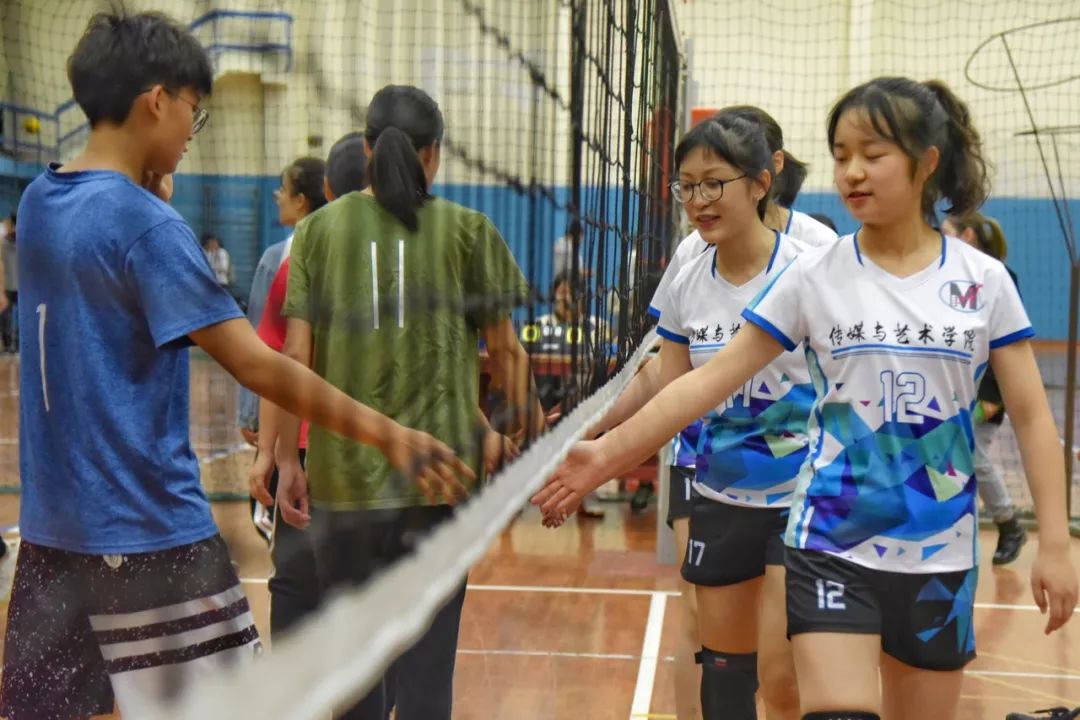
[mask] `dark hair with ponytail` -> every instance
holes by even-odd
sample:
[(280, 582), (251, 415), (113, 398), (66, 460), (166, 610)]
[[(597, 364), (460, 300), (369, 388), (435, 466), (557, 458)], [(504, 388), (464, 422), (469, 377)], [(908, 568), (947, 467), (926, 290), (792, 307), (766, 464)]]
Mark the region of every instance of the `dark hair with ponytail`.
[(414, 233), (418, 228), (417, 212), (424, 203), (431, 198), (423, 166), (418, 153), (421, 149), (441, 143), (444, 129), (443, 117), (437, 104), (428, 94), (416, 87), (391, 85), (383, 88), (374, 96), (368, 108), (365, 137), (371, 149), (368, 165), (368, 178), (376, 200)]
[(1005, 261), (1007, 253), (1007, 242), (1003, 231), (998, 222), (993, 218), (976, 211), (972, 211), (963, 215), (951, 215), (946, 219), (960, 232), (970, 228), (973, 232), (980, 249), (1000, 261)]
[(289, 178), (294, 193), (304, 196), (308, 203), (308, 213), (313, 212), (327, 204), (327, 200), (324, 194), (324, 180), (326, 165), (322, 159), (314, 157), (303, 157), (294, 161), (284, 170), (283, 175)]
[(930, 225), (937, 226), (935, 207), (941, 198), (948, 200), (947, 215), (962, 215), (980, 208), (989, 193), (989, 178), (979, 135), (973, 126), (968, 108), (942, 81), (934, 80), (921, 83), (903, 77), (881, 77), (863, 84), (851, 90), (838, 101), (829, 114), (827, 127), (830, 149), (834, 145), (836, 129), (842, 115), (851, 110), (865, 110), (873, 130), (884, 139), (895, 144), (916, 163), (928, 148), (936, 146), (940, 155), (938, 166), (924, 186), (922, 201), (923, 216)]
[[(675, 153), (675, 164), (678, 168), (693, 150), (702, 148), (728, 163), (749, 177), (751, 182), (756, 182), (762, 172), (767, 171), (771, 180), (774, 176), (772, 157), (761, 124), (736, 115), (721, 113), (696, 125), (677, 145)], [(770, 195), (767, 191), (757, 205), (758, 218), (764, 218)]]
[(780, 206), (787, 207), (792, 206), (807, 176), (807, 164), (801, 161), (784, 148), (784, 140), (782, 128), (771, 115), (759, 107), (748, 105), (738, 105), (727, 107), (719, 111), (716, 117), (723, 115), (732, 115), (760, 124), (771, 154), (781, 150), (784, 157), (784, 168), (775, 178), (771, 190), (771, 195)]

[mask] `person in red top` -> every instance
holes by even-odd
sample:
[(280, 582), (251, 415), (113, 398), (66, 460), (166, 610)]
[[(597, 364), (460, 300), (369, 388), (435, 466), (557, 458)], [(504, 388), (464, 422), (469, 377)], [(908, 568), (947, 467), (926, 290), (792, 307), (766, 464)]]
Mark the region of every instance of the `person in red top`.
[[(314, 553), (306, 533), (278, 520), (273, 498), (276, 493), (277, 475), (273, 458), (278, 432), (270, 403), (264, 399), (260, 403), (260, 428), (257, 457), (248, 477), (252, 496), (272, 511), (273, 523), (271, 550), (274, 572), (268, 584), (271, 597), (270, 624), (272, 638), (289, 629), (318, 606), (320, 594), (314, 563)], [(286, 227), (293, 227), (305, 217), (327, 203), (325, 188), (326, 163), (317, 158), (305, 157), (292, 162), (282, 173), (281, 186), (273, 195), (279, 210), (279, 223)], [(286, 338), (285, 318), (280, 315), (287, 288), (289, 250), (292, 238), (290, 234), (283, 251), (282, 261), (274, 275), (257, 329), (258, 336), (272, 349), (281, 352)], [(307, 445), (307, 422), (302, 425), (299, 448), (302, 463)]]

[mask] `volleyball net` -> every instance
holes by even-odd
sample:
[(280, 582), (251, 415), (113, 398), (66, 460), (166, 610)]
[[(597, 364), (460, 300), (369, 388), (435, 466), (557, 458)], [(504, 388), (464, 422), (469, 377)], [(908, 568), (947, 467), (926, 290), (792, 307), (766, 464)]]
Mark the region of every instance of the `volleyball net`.
[[(646, 304), (684, 227), (669, 194), (674, 146), (694, 112), (736, 104), (760, 105), (781, 123), (787, 148), (810, 166), (796, 209), (829, 215), (843, 233), (855, 229), (833, 190), (823, 124), (829, 107), (845, 89), (881, 73), (943, 78), (969, 103), (995, 169), (995, 192), (985, 211), (1001, 220), (1029, 310), (1041, 336), (1040, 363), (1061, 426), (1071, 402), (1064, 307), (1076, 254), (1070, 202), (1077, 179), (1071, 125), (1077, 114), (1075, 29), (1051, 5), (1025, 7), (1032, 28), (1019, 28), (1016, 3), (849, 2), (654, 0), (408, 0), (240, 2), (196, 13), (182, 0), (128, 1), (129, 10), (163, 10), (189, 26), (215, 59), (215, 92), (204, 104), (212, 116), (179, 168), (173, 203), (198, 234), (215, 234), (233, 259), (232, 292), (245, 304), (261, 254), (289, 235), (272, 200), (283, 170), (299, 156), (325, 157), (338, 137), (365, 128), (370, 97), (385, 84), (414, 84), (437, 100), (447, 123), (434, 195), (486, 214), (505, 239), (531, 291), (512, 313), (545, 412), (560, 411), (563, 419), (541, 435), (525, 438), (526, 452), (466, 503), (411, 556), (365, 587), (336, 596), (296, 634), (280, 641), (257, 667), (195, 684), (161, 718), (318, 717), (361, 696), (420, 632), (496, 535), (508, 525), (548, 473), (629, 382), (654, 339)], [(71, 159), (86, 139), (85, 120), (71, 102), (63, 63), (98, 3), (10, 1), (0, 8), (5, 29), (0, 84), (1, 201), (9, 203), (47, 161)], [(219, 498), (246, 498), (246, 473), (253, 453), (237, 435), (240, 390), (220, 367), (196, 351), (193, 355), (191, 434), (208, 492)], [(995, 451), (1019, 506), (1031, 508), (1018, 452), (1007, 422)], [(17, 422), (0, 427), (0, 484), (17, 490)], [(5, 418), (15, 418), (17, 361), (0, 363), (6, 382)], [(498, 409), (498, 389), (482, 382), (479, 403)], [(1071, 515), (1080, 516), (1076, 491)]]

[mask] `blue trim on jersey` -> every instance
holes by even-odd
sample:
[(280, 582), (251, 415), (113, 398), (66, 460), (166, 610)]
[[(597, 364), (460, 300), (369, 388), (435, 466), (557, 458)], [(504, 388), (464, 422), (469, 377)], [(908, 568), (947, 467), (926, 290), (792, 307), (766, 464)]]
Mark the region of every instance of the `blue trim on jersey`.
[(658, 319), (661, 317), (661, 311), (650, 304), (647, 309), (647, 313), (652, 316)]
[(775, 239), (774, 248), (766, 269), (766, 275), (772, 270), (774, 262), (779, 252), (781, 235), (779, 231), (775, 231)]
[(742, 316), (747, 320), (755, 324), (768, 333), (782, 345), (786, 350), (791, 351), (795, 350), (797, 345), (780, 330), (771, 323), (748, 308), (742, 310)]
[(788, 208), (789, 212), (789, 217), (785, 228), (784, 233), (790, 235), (790, 230), (792, 225), (795, 212), (792, 208)]
[(854, 352), (848, 353), (840, 357), (834, 357), (834, 359), (874, 356), (888, 356), (908, 358), (925, 358), (955, 362), (964, 365), (971, 365), (970, 359), (940, 353), (930, 349), (922, 350), (916, 349), (912, 352), (893, 352), (889, 350), (876, 350), (868, 349)]
[(1021, 340), (1027, 339), (1035, 336), (1034, 329), (1030, 326), (997, 339), (991, 340), (989, 344), (990, 349), (997, 349)]
[(832, 357), (838, 358), (853, 351), (878, 350), (893, 351), (903, 353), (918, 353), (923, 354), (932, 353), (952, 356), (970, 360), (973, 354), (962, 351), (949, 349), (917, 346), (878, 344), (860, 344), (836, 349), (831, 351)]
[[(946, 237), (943, 232), (939, 230), (939, 234), (941, 238), (941, 255), (939, 264), (939, 268), (943, 267), (947, 258), (947, 244)], [(860, 266), (864, 266), (858, 241), (858, 234), (861, 228), (853, 234), (853, 241), (856, 257), (857, 260)]]
[(716, 247), (712, 245), (713, 254), (713, 258), (711, 264), (711, 269), (712, 277), (715, 278), (717, 277), (716, 264)]
[(689, 338), (670, 331), (662, 327), (657, 327), (657, 332), (659, 336), (667, 340), (681, 344), (688, 345), (690, 344)]
[(725, 347), (727, 343), (722, 342), (718, 343), (700, 344), (692, 346), (690, 352), (695, 352), (711, 350), (718, 349)]

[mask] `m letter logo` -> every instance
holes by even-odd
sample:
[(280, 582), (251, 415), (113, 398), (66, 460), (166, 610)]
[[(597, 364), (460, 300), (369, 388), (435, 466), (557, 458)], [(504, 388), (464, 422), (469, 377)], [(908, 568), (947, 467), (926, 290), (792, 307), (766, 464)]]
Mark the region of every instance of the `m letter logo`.
[(965, 280), (953, 280), (945, 283), (941, 288), (939, 292), (940, 299), (951, 308), (960, 312), (971, 313), (976, 312), (984, 307), (983, 297), (981, 292), (983, 284)]

